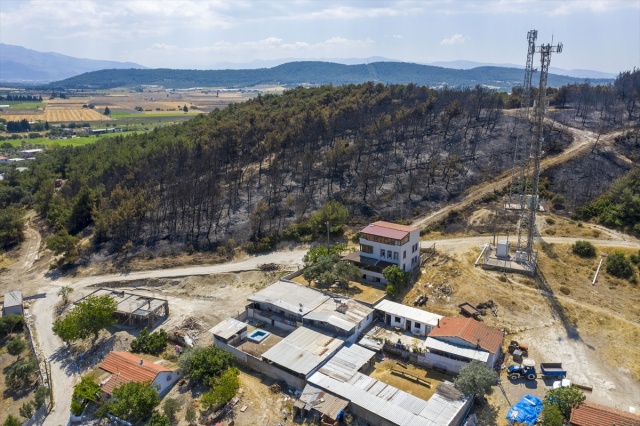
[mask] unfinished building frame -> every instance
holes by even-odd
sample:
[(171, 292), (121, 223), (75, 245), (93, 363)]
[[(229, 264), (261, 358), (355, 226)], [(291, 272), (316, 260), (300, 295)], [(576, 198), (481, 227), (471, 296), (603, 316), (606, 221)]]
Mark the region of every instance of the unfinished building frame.
[(101, 296), (108, 295), (116, 301), (117, 305), (115, 315), (119, 324), (134, 327), (144, 326), (151, 328), (160, 321), (169, 316), (169, 306), (167, 300), (150, 297), (127, 292), (104, 288), (99, 288), (90, 294), (75, 302), (76, 304), (92, 296)]

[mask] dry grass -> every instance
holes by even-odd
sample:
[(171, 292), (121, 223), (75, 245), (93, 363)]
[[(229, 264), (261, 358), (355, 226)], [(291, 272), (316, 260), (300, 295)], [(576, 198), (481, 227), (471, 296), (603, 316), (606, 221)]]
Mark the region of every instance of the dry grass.
[[(381, 299), (386, 293), (381, 289), (369, 285), (365, 285), (360, 283), (351, 281), (348, 289), (340, 288), (334, 288), (326, 289), (332, 292), (344, 295), (354, 299), (368, 303), (372, 303)], [(291, 280), (299, 284), (307, 286), (308, 282), (301, 275)], [(325, 290), (325, 288), (321, 288), (320, 290)]]
[(610, 240), (612, 236), (596, 228), (594, 225), (586, 223), (578, 222), (550, 214), (537, 218), (537, 222), (541, 230), (541, 236), (567, 237), (592, 239), (595, 238)]
[[(415, 366), (411, 364), (404, 364), (407, 368), (400, 366), (394, 359), (388, 359), (381, 362), (376, 362), (373, 370), (369, 376), (427, 401), (435, 392), (437, 385), (446, 380), (453, 381), (454, 377), (437, 372)], [(407, 378), (391, 373), (392, 369), (400, 370), (430, 382), (431, 386), (430, 388)]]

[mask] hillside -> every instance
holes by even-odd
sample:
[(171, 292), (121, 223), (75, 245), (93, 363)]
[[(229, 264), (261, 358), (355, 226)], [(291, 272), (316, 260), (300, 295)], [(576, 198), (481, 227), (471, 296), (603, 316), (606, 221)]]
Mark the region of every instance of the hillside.
[[(56, 88), (83, 89), (89, 88), (100, 89), (147, 84), (155, 84), (173, 88), (200, 87), (249, 87), (264, 84), (276, 84), (294, 86), (304, 83), (317, 85), (330, 84), (336, 85), (349, 84), (359, 84), (369, 81), (387, 84), (407, 84), (426, 85), (432, 87), (474, 87), (478, 84), (508, 92), (513, 86), (521, 85), (523, 77), (522, 69), (495, 67), (482, 67), (466, 70), (451, 69), (403, 62), (377, 62), (368, 64), (348, 65), (326, 62), (292, 62), (271, 68), (236, 70), (216, 70), (136, 69), (95, 71), (52, 83), (51, 86)], [(550, 73), (548, 82), (551, 87), (584, 82), (584, 80)], [(591, 83), (598, 84), (611, 83), (612, 79), (593, 79)]]
[(80, 74), (93, 71), (107, 69), (136, 68), (146, 68), (141, 65), (129, 62), (121, 62), (78, 58), (51, 52), (41, 52), (18, 46), (0, 43), (0, 81), (11, 82), (22, 82), (27, 81), (46, 82), (68, 78)]

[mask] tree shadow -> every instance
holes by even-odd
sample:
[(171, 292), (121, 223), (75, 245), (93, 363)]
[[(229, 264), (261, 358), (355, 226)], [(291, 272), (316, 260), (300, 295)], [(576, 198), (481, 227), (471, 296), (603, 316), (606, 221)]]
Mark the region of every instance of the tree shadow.
[(473, 412), (478, 418), (478, 425), (497, 425), (498, 423), (499, 405), (492, 405), (484, 402), (479, 405), (475, 405)]
[(82, 374), (88, 370), (94, 368), (100, 360), (97, 355), (103, 353), (109, 353), (114, 349), (116, 338), (112, 334), (109, 338), (103, 338), (94, 344), (86, 351), (84, 351), (78, 355), (72, 348), (66, 345), (59, 347), (49, 358), (50, 363), (58, 362), (60, 367), (67, 376), (71, 376), (75, 374)]

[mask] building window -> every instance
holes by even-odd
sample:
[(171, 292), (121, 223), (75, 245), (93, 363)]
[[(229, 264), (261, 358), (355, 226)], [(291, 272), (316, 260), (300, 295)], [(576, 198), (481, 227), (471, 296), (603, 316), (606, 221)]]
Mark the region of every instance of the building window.
[(360, 251), (364, 253), (371, 254), (375, 253), (374, 252), (374, 250), (373, 246), (364, 244), (361, 244), (360, 247)]
[(398, 254), (399, 254), (398, 252), (394, 252), (393, 255), (393, 259), (397, 261), (399, 257)]
[(403, 253), (403, 259), (406, 259), (406, 250), (404, 250)]
[(401, 317), (394, 316), (394, 322), (399, 323), (401, 323)]
[(386, 253), (385, 254), (385, 249), (381, 249), (380, 251), (380, 255), (383, 259), (384, 258)]

